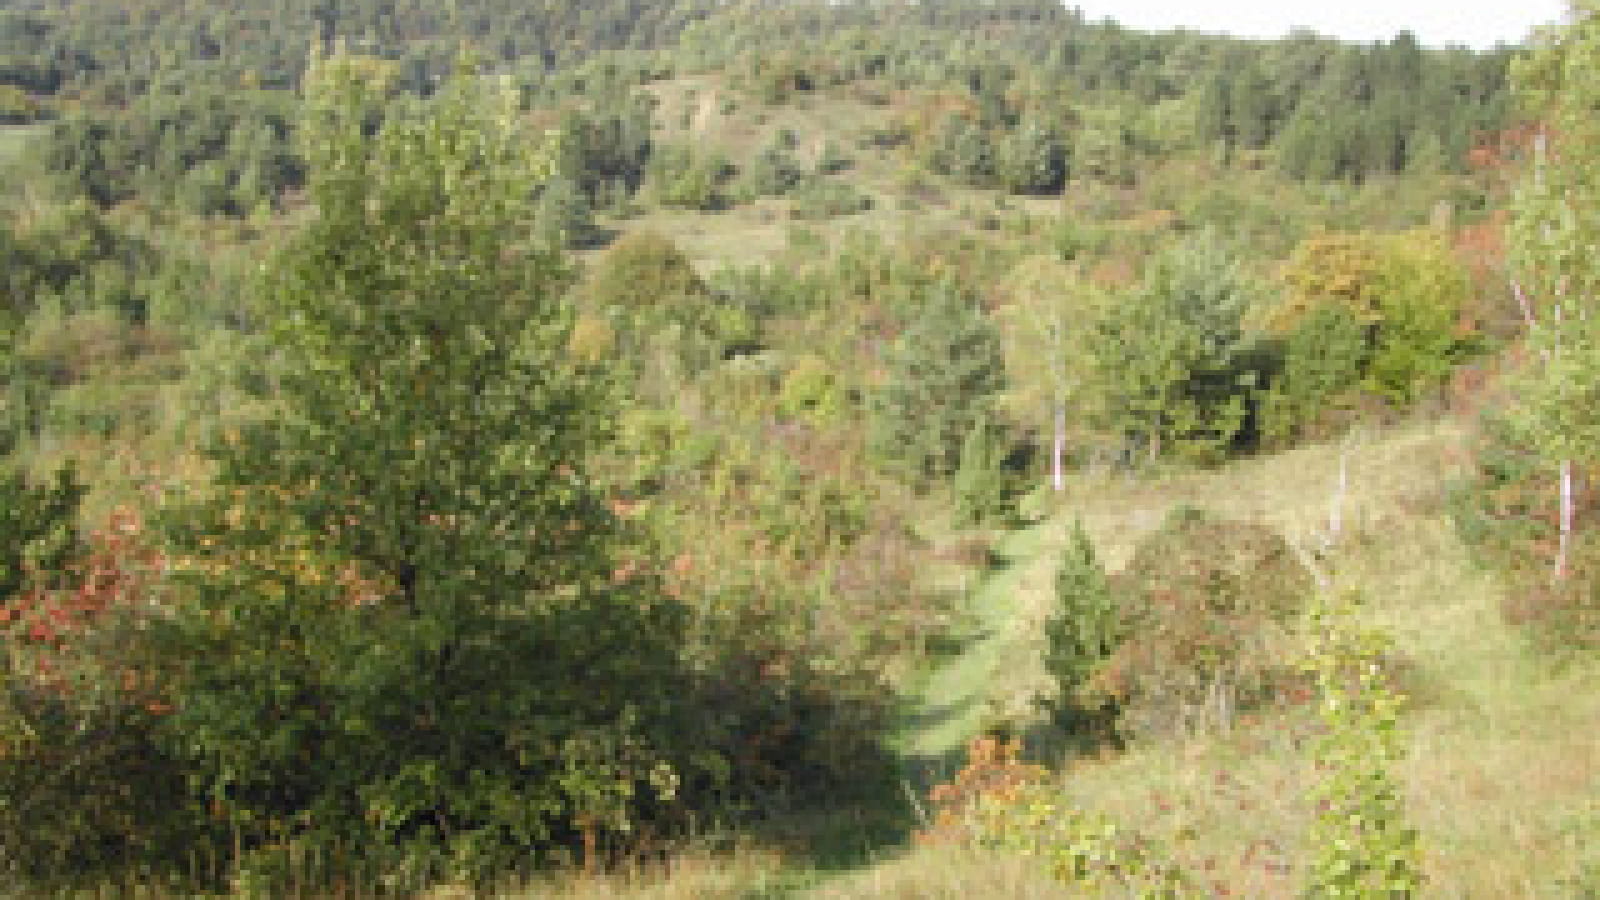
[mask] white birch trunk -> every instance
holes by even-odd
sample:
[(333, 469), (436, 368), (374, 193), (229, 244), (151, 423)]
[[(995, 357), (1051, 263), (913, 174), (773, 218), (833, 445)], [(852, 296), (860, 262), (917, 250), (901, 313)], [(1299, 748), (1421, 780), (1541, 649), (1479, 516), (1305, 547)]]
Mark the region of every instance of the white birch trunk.
[(1339, 462), (1339, 472), (1337, 485), (1331, 502), (1327, 535), (1327, 544), (1330, 548), (1339, 541), (1342, 530), (1342, 509), (1348, 486), (1348, 471), (1349, 445), (1348, 440), (1341, 450)]
[(1555, 581), (1560, 582), (1566, 579), (1573, 523), (1574, 512), (1572, 460), (1563, 460), (1561, 464), (1560, 483), (1560, 537), (1554, 572)]
[(1054, 491), (1060, 494), (1064, 489), (1064, 475), (1063, 460), (1065, 440), (1065, 411), (1063, 406), (1058, 405), (1055, 412), (1054, 423), (1054, 434), (1052, 452), (1052, 483)]

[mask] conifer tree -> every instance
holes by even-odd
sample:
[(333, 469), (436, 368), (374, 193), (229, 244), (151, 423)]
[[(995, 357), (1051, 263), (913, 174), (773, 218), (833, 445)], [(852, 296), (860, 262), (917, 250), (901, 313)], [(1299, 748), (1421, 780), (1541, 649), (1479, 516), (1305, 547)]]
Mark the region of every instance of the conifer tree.
[(1102, 417), (1108, 427), (1155, 457), (1171, 446), (1201, 458), (1213, 458), (1238, 437), (1247, 416), (1246, 402), (1257, 378), (1251, 337), (1244, 328), (1244, 316), (1254, 302), (1254, 286), (1237, 261), (1214, 236), (1204, 234), (1158, 257), (1141, 286), (1123, 302), (1110, 307), (1091, 338), (1097, 371)]
[(1091, 696), (1087, 689), (1096, 670), (1116, 649), (1123, 637), (1122, 619), (1110, 581), (1081, 522), (1076, 522), (1056, 575), (1057, 610), (1047, 626), (1048, 645), (1046, 663), (1059, 691), (1056, 704), (1059, 709), (1084, 724), (1106, 710), (1101, 698)]
[(951, 476), (960, 467), (962, 446), (978, 421), (988, 415), (1004, 385), (1003, 354), (997, 330), (971, 294), (947, 280), (933, 284), (917, 317), (886, 351), (884, 380), (868, 397), (870, 419), (869, 446), (880, 462), (915, 479), (938, 480)]

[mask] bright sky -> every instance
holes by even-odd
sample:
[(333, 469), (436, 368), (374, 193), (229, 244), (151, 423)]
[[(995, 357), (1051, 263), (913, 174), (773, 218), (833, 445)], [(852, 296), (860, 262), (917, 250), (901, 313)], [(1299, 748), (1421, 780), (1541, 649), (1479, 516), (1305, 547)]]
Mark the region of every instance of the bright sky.
[(1079, 7), (1089, 20), (1111, 17), (1130, 29), (1157, 31), (1183, 29), (1255, 37), (1280, 37), (1296, 29), (1310, 30), (1324, 35), (1359, 41), (1388, 40), (1401, 30), (1410, 30), (1424, 45), (1439, 46), (1452, 42), (1485, 49), (1500, 41), (1519, 44), (1535, 26), (1561, 18), (1567, 7), (1565, 0), (1311, 0), (1112, 0), (1066, 0), (1066, 5)]

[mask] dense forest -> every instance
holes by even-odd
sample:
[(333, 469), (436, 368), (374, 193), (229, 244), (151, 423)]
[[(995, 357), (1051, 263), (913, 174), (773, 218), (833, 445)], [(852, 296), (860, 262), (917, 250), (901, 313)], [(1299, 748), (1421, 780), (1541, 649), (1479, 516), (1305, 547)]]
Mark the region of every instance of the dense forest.
[(1600, 621), (1594, 289), (1599, 13), (1587, 1), (1525, 46), (1429, 48), (1407, 33), (1366, 45), (1303, 34), (1272, 41), (1128, 30), (1046, 0), (603, 0), (596, 2), (305, 0), (0, 0), (0, 870), (17, 895), (288, 896), (1590, 896), (1600, 888), (1600, 759), (1591, 743)]

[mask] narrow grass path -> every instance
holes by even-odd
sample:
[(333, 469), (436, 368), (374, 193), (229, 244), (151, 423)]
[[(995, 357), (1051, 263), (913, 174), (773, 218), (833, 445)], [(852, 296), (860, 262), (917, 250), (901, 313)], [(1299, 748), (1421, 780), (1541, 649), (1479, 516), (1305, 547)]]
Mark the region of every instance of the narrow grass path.
[(908, 782), (920, 790), (960, 766), (966, 745), (998, 711), (1017, 701), (1019, 665), (1030, 671), (1039, 665), (1037, 609), (1030, 602), (1038, 593), (1033, 584), (1054, 571), (1046, 549), (1053, 547), (1056, 524), (1049, 520), (1003, 536), (994, 550), (998, 564), (988, 572), (982, 582), (969, 590), (963, 602), (972, 625), (968, 639), (956, 654), (941, 661), (905, 700), (905, 710), (892, 744), (902, 758)]

